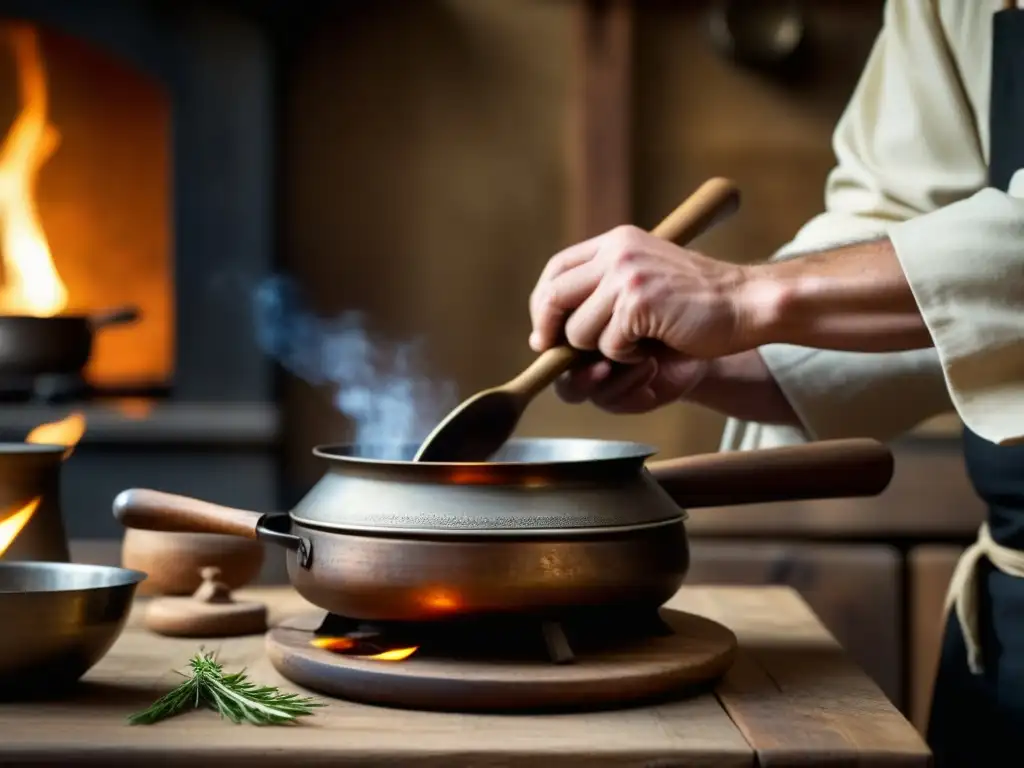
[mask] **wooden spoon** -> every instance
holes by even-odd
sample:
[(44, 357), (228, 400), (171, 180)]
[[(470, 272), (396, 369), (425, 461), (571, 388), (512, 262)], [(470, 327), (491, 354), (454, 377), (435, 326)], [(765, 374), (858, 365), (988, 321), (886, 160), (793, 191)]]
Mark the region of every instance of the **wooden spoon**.
[[(414, 461), (441, 462), (485, 462), (504, 444), (514, 431), (522, 414), (533, 398), (582, 358), (596, 354), (563, 345), (546, 350), (524, 371), (507, 383), (475, 394), (458, 406), (427, 436), (414, 457)], [(683, 244), (695, 238), (738, 209), (740, 196), (732, 181), (722, 178), (713, 178), (708, 180), (661, 222), (651, 233), (657, 237)]]

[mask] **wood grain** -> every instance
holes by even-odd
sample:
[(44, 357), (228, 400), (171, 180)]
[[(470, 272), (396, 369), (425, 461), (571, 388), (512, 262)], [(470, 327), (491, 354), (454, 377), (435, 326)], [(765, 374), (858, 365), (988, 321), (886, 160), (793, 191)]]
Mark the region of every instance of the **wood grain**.
[(578, 241), (631, 221), (631, 151), (632, 3), (627, 0), (577, 0), (572, 7), (573, 78), (569, 98), (569, 115), (570, 139), (567, 145), (569, 168), (569, 194), (570, 240)]
[[(76, 765), (133, 766), (153, 762), (163, 766), (295, 766), (519, 766), (668, 766), (927, 765), (927, 751), (911, 726), (846, 656), (797, 595), (787, 588), (684, 588), (668, 605), (721, 621), (738, 633), (742, 659), (726, 677), (716, 694), (651, 706), (596, 713), (536, 716), (457, 715), (378, 708), (338, 701), (297, 727), (261, 728), (231, 725), (202, 710), (153, 726), (126, 726), (125, 716), (148, 705), (180, 679), (171, 669), (183, 666), (199, 646), (195, 641), (153, 636), (140, 628), (138, 614), (110, 654), (90, 673), (73, 700), (49, 704), (0, 704), (0, 730), (4, 765)], [(245, 666), (256, 681), (292, 688), (268, 664), (261, 636), (207, 642), (230, 670)], [(240, 590), (238, 598), (268, 601), (272, 622), (311, 608), (288, 588)]]
[(771, 542), (763, 540), (711, 541), (697, 538), (691, 542), (691, 566), (687, 578), (687, 585), (722, 585), (749, 586), (782, 585), (794, 588), (849, 656), (871, 676), (897, 708), (902, 708), (904, 700), (902, 566), (898, 549), (880, 544), (848, 544), (836, 542)]
[(759, 766), (831, 765), (930, 766), (929, 753), (920, 736), (879, 689), (846, 655), (796, 593), (786, 587), (745, 590), (723, 587), (694, 589), (687, 602), (693, 612), (717, 619), (737, 632), (741, 650), (734, 665), (716, 691), (724, 707), (757, 753)]

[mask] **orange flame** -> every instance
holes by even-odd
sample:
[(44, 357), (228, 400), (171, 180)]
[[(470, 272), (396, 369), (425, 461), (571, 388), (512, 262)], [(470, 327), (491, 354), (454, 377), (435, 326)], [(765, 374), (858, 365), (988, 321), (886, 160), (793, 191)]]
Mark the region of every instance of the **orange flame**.
[(41, 501), (43, 497), (36, 497), (12, 514), (0, 521), (0, 557), (4, 554), (19, 534), (29, 522)]
[(153, 401), (142, 398), (125, 398), (114, 403), (114, 407), (124, 416), (131, 419), (140, 420), (147, 418), (154, 409)]
[(443, 613), (450, 612), (459, 608), (462, 603), (460, 596), (456, 593), (446, 589), (436, 588), (431, 588), (424, 592), (420, 599), (423, 604), (438, 613)]
[(367, 660), (390, 661), (401, 661), (410, 657), (418, 650), (418, 646), (391, 649), (373, 654), (363, 654), (351, 652), (358, 648), (359, 644), (356, 640), (346, 637), (317, 637), (310, 641), (312, 646), (325, 650)]
[(356, 644), (353, 639), (345, 637), (318, 637), (311, 640), (311, 645), (321, 649), (341, 653), (353, 649)]
[(81, 412), (74, 412), (62, 420), (37, 426), (28, 435), (24, 441), (28, 443), (54, 445), (64, 445), (67, 449), (62, 457), (66, 459), (71, 456), (86, 430), (86, 418)]
[(408, 658), (418, 650), (418, 646), (394, 649), (370, 656), (360, 657), (372, 660), (391, 661), (400, 661)]
[(39, 171), (56, 149), (61, 135), (48, 119), (48, 86), (37, 34), (32, 26), (17, 24), (8, 29), (8, 37), (17, 68), (20, 110), (0, 147), (0, 248), (3, 266), (3, 285), (0, 289), (0, 311), (9, 314), (23, 314), (44, 317), (56, 315), (66, 308), (68, 297), (67, 290), (56, 269), (36, 205), (35, 194)]

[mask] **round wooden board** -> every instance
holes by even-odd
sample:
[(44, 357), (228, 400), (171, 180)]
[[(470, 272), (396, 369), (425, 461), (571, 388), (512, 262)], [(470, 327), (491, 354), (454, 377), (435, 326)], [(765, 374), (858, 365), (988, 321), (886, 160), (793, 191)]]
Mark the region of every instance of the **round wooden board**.
[(707, 618), (663, 608), (660, 615), (676, 634), (643, 639), (632, 647), (577, 657), (573, 663), (555, 664), (547, 661), (509, 662), (458, 661), (414, 656), (397, 662), (363, 659), (317, 648), (309, 644), (325, 615), (321, 613), (291, 619), (267, 632), (266, 643), (269, 659), (280, 674), (295, 683), (316, 692), (352, 701), (406, 708), (452, 711), (516, 711), (602, 709), (682, 693), (717, 679), (730, 668), (738, 644), (731, 630)]

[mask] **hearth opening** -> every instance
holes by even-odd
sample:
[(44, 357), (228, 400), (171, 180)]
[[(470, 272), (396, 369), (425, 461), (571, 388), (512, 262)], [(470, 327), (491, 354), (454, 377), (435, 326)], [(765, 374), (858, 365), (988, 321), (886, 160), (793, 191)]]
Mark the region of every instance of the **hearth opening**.
[(163, 87), (131, 65), (85, 41), (39, 24), (0, 21), (0, 314), (49, 317), (73, 314), (95, 315), (130, 305), (140, 313), (136, 322), (97, 328), (84, 378), (94, 388), (158, 387), (168, 384), (173, 375), (175, 312), (170, 202), (172, 193), (170, 165), (171, 117), (170, 100)]

